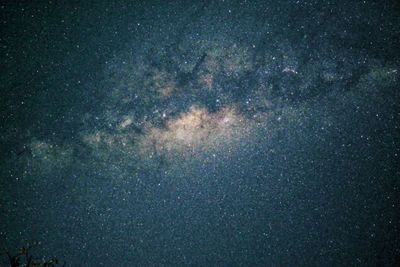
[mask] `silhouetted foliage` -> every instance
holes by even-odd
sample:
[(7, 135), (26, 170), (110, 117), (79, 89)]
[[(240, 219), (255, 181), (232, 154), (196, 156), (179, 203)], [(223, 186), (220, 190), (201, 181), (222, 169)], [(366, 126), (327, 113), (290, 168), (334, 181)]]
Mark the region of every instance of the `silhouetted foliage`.
[[(12, 254), (8, 251), (4, 252), (7, 256), (10, 267), (49, 267), (56, 266), (59, 264), (59, 260), (55, 258), (52, 258), (48, 260), (34, 258), (32, 254), (30, 254), (30, 249), (31, 251), (32, 246), (24, 246), (19, 250), (17, 254)], [(64, 265), (62, 266), (65, 266), (65, 262)]]

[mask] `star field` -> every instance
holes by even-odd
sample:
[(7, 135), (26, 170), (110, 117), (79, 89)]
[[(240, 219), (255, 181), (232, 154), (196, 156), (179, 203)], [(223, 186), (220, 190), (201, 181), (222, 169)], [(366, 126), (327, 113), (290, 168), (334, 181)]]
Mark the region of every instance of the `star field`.
[(56, 257), (69, 266), (337, 266), (345, 265), (395, 266), (399, 259), (399, 136), (400, 17), (398, 4), (393, 1), (363, 1), (352, 4), (345, 1), (197, 1), (120, 1), (90, 3), (41, 1), (35, 3), (0, 3), (2, 30), (0, 41), (1, 56), (0, 97), (0, 245), (14, 252), (28, 243), (38, 242), (32, 253), (40, 259)]

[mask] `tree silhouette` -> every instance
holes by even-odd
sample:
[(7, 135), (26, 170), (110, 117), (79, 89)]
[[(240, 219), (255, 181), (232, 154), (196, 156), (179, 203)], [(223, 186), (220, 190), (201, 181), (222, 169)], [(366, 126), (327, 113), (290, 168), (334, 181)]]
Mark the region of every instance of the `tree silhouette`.
[[(30, 253), (32, 246), (25, 246), (20, 249), (18, 253), (13, 255), (8, 251), (4, 252), (7, 256), (10, 267), (51, 267), (56, 266), (59, 264), (59, 260), (55, 258), (52, 258), (48, 260), (34, 258)], [(65, 262), (64, 265), (62, 266), (65, 266)]]

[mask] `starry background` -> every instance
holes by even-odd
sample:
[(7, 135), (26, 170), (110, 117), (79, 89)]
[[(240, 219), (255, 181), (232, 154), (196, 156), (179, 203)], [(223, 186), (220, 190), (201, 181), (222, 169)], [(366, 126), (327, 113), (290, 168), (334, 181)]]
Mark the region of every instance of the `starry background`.
[(399, 142), (400, 8), (396, 1), (228, 1), (121, 1), (1, 1), (0, 69), (0, 245), (12, 251), (32, 241), (39, 242), (33, 253), (39, 257), (56, 257), (73, 266), (301, 266), (309, 265), (394, 266), (400, 262), (399, 217)]

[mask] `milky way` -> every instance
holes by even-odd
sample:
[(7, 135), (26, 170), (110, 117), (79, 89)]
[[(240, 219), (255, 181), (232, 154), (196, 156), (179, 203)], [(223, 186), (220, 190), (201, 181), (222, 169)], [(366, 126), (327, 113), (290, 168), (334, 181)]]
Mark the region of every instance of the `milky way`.
[(164, 3), (120, 1), (110, 3), (100, 2), (92, 5), (77, 3), (65, 5), (51, 2), (33, 4), (11, 3), (0, 5), (3, 15), (1, 93), (0, 178), (0, 244), (13, 251), (32, 241), (40, 242), (34, 254), (41, 258), (57, 257), (74, 266), (132, 266), (329, 266), (333, 265), (392, 266), (398, 259), (399, 235), (397, 210), (399, 203), (399, 171), (396, 165), (399, 153), (399, 24), (398, 7), (394, 2), (376, 3), (372, 1), (350, 4), (344, 1), (218, 1), (198, 2), (170, 1)]

